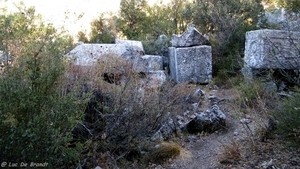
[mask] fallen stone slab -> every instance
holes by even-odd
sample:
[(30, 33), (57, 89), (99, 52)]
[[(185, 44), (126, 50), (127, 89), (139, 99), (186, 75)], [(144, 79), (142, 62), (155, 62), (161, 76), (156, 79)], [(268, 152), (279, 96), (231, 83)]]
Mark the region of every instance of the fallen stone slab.
[(209, 42), (208, 38), (203, 35), (196, 29), (194, 24), (189, 24), (187, 29), (183, 34), (179, 35), (177, 35), (173, 34), (171, 40), (172, 47), (187, 47), (203, 45), (208, 45), (209, 43)]
[(203, 45), (204, 46), (199, 46), (180, 48), (171, 47), (169, 48), (170, 70), (170, 74), (173, 79), (177, 82), (184, 82), (203, 83), (207, 83), (211, 81), (212, 77), (212, 53), (211, 46), (207, 46)]

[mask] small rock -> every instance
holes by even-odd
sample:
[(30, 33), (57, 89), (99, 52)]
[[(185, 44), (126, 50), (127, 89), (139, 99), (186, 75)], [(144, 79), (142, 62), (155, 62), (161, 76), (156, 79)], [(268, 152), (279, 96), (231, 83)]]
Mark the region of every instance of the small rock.
[(239, 134), (236, 130), (233, 134), (235, 136), (237, 136)]
[(207, 132), (211, 133), (216, 131), (220, 129), (225, 127), (226, 124), (225, 123), (226, 116), (225, 115), (220, 109), (217, 105), (213, 105), (211, 108), (203, 112), (202, 112), (196, 116), (189, 122), (182, 129), (187, 131), (190, 133), (196, 133)]
[(195, 136), (188, 136), (186, 141), (189, 142), (193, 142), (197, 141), (197, 137)]
[(194, 103), (192, 104), (193, 108), (193, 111), (196, 111), (198, 108), (199, 104), (198, 103)]
[(186, 111), (185, 111), (183, 115), (186, 116), (191, 112), (188, 110)]
[(260, 165), (265, 169), (266, 169), (272, 166), (273, 166), (273, 159), (269, 160), (271, 161), (265, 161)]
[(98, 166), (96, 167), (94, 168), (96, 169), (103, 169), (99, 166)]
[(193, 114), (194, 115), (189, 116), (190, 119), (193, 119), (197, 116)]
[(251, 123), (251, 120), (247, 118), (243, 118), (239, 121), (244, 124), (248, 124)]
[(176, 117), (178, 121), (183, 121), (184, 119), (182, 116), (178, 115)]
[(204, 91), (199, 88), (194, 92), (194, 96), (198, 97), (203, 96), (205, 95), (205, 91)]

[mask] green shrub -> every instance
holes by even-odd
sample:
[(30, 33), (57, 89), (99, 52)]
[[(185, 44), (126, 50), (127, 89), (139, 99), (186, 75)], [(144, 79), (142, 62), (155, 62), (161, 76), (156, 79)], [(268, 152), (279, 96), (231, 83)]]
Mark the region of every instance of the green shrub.
[[(84, 144), (79, 143), (72, 145), (71, 142), (73, 138), (71, 132), (72, 128), (82, 119), (86, 101), (85, 99), (79, 100), (76, 90), (68, 93), (63, 92), (64, 89), (65, 79), (63, 75), (65, 64), (62, 57), (72, 45), (72, 40), (70, 37), (58, 34), (53, 27), (44, 25), (34, 13), (34, 9), (29, 7), (28, 11), (7, 15), (1, 15), (0, 19), (1, 26), (0, 31), (2, 32), (0, 39), (2, 40), (0, 44), (1, 48), (7, 53), (13, 54), (15, 58), (12, 64), (5, 64), (5, 68), (0, 74), (0, 130), (1, 136), (0, 143), (0, 159), (7, 162), (27, 162), (48, 163), (47, 167), (54, 168), (74, 166), (80, 157), (81, 153), (84, 148)], [(8, 30), (14, 30), (12, 33)]]
[(296, 94), (292, 97), (288, 98), (283, 101), (283, 104), (281, 108), (274, 111), (272, 114), (274, 117), (278, 122), (275, 132), (279, 134), (285, 138), (288, 142), (289, 143), (294, 146), (300, 147), (300, 94)]

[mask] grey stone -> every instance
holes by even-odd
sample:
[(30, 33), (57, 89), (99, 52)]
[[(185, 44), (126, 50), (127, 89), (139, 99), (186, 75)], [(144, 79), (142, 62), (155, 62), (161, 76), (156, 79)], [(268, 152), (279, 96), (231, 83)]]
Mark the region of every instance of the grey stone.
[(277, 86), (275, 82), (271, 81), (263, 83), (265, 90), (270, 93), (274, 93), (277, 92)]
[(281, 30), (273, 30), (266, 29), (260, 30), (250, 31), (246, 33), (245, 54), (244, 61), (244, 67), (247, 69), (300, 69), (300, 58), (299, 60), (300, 55), (299, 51), (300, 43), (300, 32), (287, 31)]
[(66, 57), (71, 59), (75, 61), (75, 65), (85, 66), (89, 66), (98, 62), (101, 58), (114, 56), (118, 56), (132, 64), (135, 59), (135, 58), (140, 56), (138, 52), (131, 46), (120, 44), (79, 44), (64, 57)]
[(133, 66), (135, 72), (141, 72), (145, 73), (147, 72), (163, 70), (163, 61), (161, 56), (153, 55), (143, 55), (145, 56), (137, 57), (135, 60)]
[(286, 22), (282, 23), (281, 29), (283, 30), (292, 31), (300, 31), (300, 20), (298, 20), (294, 21)]
[(186, 140), (188, 142), (195, 142), (199, 139), (195, 136), (188, 136)]
[(199, 88), (195, 90), (197, 91), (194, 92), (194, 96), (196, 97), (200, 97), (205, 95), (205, 91)]
[(133, 47), (139, 54), (144, 55), (145, 53), (142, 42), (140, 41), (131, 40), (115, 39), (115, 43), (118, 44), (122, 44), (126, 46)]
[(143, 88), (155, 88), (160, 87), (166, 82), (167, 78), (164, 71), (151, 71), (146, 73), (146, 77), (141, 79), (141, 83), (140, 81), (141, 86), (143, 86)]
[(203, 35), (196, 29), (194, 24), (189, 24), (187, 30), (181, 35), (177, 35), (173, 34), (172, 37), (171, 42), (173, 47), (189, 47), (194, 46), (205, 45), (209, 44), (209, 42), (208, 38)]
[(161, 141), (170, 139), (174, 134), (175, 133), (176, 133), (177, 126), (174, 122), (170, 116), (169, 114), (167, 118), (164, 122), (163, 121), (161, 127), (159, 128), (151, 138), (152, 141)]
[(169, 49), (170, 65), (170, 73), (172, 78), (177, 82), (184, 82), (203, 83), (207, 83), (211, 81), (212, 77), (212, 55), (211, 46), (207, 46), (203, 45), (204, 46), (199, 46), (180, 48), (170, 47)]
[(200, 113), (193, 119), (183, 127), (183, 130), (185, 130), (189, 132), (190, 133), (199, 133), (205, 131), (203, 132), (208, 132), (210, 133), (223, 128), (225, 127), (225, 121), (226, 117), (225, 115), (220, 109), (217, 105), (213, 105), (211, 108), (201, 113)]
[(251, 120), (247, 118), (242, 118), (240, 121), (240, 123), (244, 124), (248, 124), (251, 123)]

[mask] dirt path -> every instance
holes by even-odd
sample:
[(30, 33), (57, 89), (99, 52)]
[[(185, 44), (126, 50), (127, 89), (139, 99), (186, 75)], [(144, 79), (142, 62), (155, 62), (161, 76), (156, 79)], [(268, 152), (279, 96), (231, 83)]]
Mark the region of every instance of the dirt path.
[[(235, 96), (230, 90), (222, 90), (222, 93), (215, 90), (207, 92), (205, 98), (207, 98), (212, 95), (214, 95), (220, 99), (224, 99), (226, 100), (218, 105), (226, 115), (226, 129), (209, 135), (204, 135), (184, 136), (181, 141), (183, 149), (181, 152), (180, 156), (173, 160), (168, 164), (164, 165), (163, 168), (170, 169), (207, 169), (218, 168), (220, 156), (224, 150), (224, 146), (232, 144), (233, 139), (235, 141), (243, 140), (247, 139), (247, 133), (246, 129), (240, 121), (240, 117), (236, 117), (237, 115), (230, 103), (231, 103)], [(203, 106), (208, 106), (208, 100), (205, 100), (206, 104), (203, 104)]]

